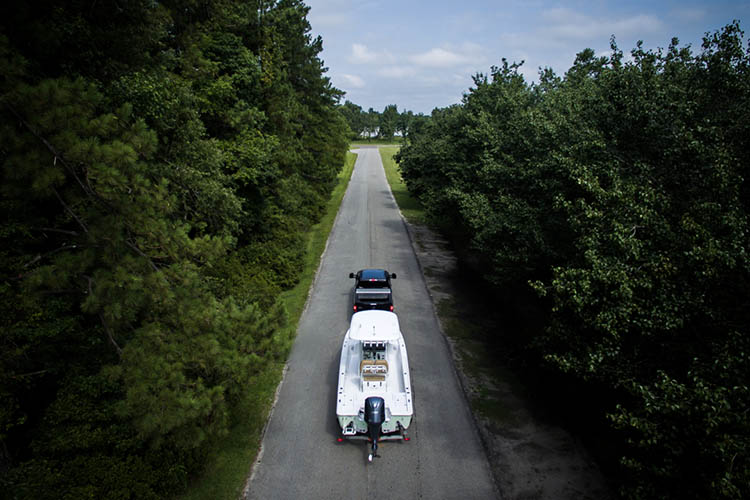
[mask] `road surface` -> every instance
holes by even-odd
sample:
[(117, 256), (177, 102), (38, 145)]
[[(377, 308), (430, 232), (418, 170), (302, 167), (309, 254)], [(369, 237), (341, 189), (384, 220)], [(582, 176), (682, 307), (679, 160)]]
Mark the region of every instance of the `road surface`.
[[(487, 460), (455, 373), (450, 354), (440, 331), (424, 281), (403, 222), (385, 178), (379, 153), (376, 148), (361, 148), (306, 309), (302, 315), (284, 379), (262, 443), (262, 449), (245, 491), (245, 498), (261, 500), (276, 499), (480, 499), (497, 498)], [(394, 303), (408, 350), (414, 396), (415, 419), (409, 429), (410, 442), (383, 442), (373, 463), (367, 464), (369, 446), (363, 441), (336, 442), (340, 433), (335, 414), (337, 375), (341, 344), (350, 321), (352, 280), (348, 278), (349, 273), (365, 267), (384, 268), (398, 276), (393, 282)]]

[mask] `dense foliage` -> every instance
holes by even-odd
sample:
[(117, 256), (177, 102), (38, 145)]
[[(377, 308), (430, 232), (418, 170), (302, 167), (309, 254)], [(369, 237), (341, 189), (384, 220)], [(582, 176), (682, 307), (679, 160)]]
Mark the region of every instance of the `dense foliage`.
[(279, 334), (286, 318), (278, 294), (294, 284), (304, 253), (302, 234), (319, 218), (347, 151), (346, 123), (335, 107), (342, 93), (331, 86), (319, 57), (323, 42), (309, 36), (308, 9), (300, 0), (72, 2), (37, 1), (5, 3), (0, 9), (0, 162), (2, 174), (0, 209), (0, 466), (3, 495), (13, 498), (159, 498), (178, 491), (201, 465), (212, 444), (241, 416), (232, 412), (267, 363), (284, 358), (290, 339)]
[(588, 397), (609, 422), (608, 446), (620, 457), (620, 492), (627, 498), (744, 498), (750, 495), (750, 389), (750, 255), (750, 50), (744, 47), (744, 37), (737, 22), (705, 38), (698, 54), (674, 41), (667, 50), (644, 51), (639, 44), (627, 59), (612, 40), (612, 56), (597, 58), (591, 50), (582, 51), (564, 78), (543, 70), (538, 84), (531, 85), (508, 63), (474, 79), (475, 84), (460, 105), (435, 111), (426, 127), (412, 136), (397, 158), (406, 184), (425, 206), (431, 218), (450, 235), (465, 261), (481, 271), (507, 313), (539, 328), (526, 330), (525, 354), (579, 382), (572, 389)]

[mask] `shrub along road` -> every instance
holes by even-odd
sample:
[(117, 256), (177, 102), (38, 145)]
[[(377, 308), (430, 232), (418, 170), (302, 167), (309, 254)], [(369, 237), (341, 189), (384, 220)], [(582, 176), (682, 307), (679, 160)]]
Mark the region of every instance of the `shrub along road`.
[[(324, 255), (288, 361), (288, 368), (264, 437), (261, 452), (245, 491), (245, 499), (293, 498), (493, 498), (496, 494), (488, 464), (463, 394), (459, 385), (446, 343), (440, 332), (430, 299), (407, 233), (385, 178), (377, 148), (362, 148)], [(366, 464), (367, 446), (359, 441), (336, 443), (340, 432), (335, 417), (335, 396), (340, 347), (351, 316), (350, 295), (352, 283), (347, 274), (363, 267), (383, 267), (399, 276), (394, 282), (394, 301), (409, 353), (415, 399), (415, 421), (410, 428), (411, 442), (384, 442), (374, 463)]]

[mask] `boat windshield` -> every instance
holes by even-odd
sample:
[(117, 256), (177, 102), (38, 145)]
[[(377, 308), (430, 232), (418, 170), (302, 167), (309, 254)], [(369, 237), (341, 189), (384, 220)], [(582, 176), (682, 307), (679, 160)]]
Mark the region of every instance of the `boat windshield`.
[(369, 359), (374, 360), (381, 359), (385, 359), (386, 345), (384, 342), (369, 342), (365, 341), (363, 344), (363, 359)]

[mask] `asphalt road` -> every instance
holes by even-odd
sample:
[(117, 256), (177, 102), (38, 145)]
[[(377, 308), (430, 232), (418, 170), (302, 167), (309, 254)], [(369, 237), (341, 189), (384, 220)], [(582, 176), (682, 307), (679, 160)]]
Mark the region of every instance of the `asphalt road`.
[[(487, 460), (455, 373), (450, 354), (440, 331), (424, 281), (403, 222), (386, 180), (377, 148), (362, 148), (359, 153), (352, 178), (344, 198), (305, 311), (302, 316), (283, 382), (262, 443), (262, 449), (245, 492), (246, 498), (262, 500), (273, 499), (476, 499), (497, 498)], [(348, 278), (349, 273), (365, 267), (385, 268), (399, 276), (393, 282), (394, 304), (408, 349), (414, 395), (415, 419), (409, 429), (410, 442), (383, 442), (373, 463), (367, 464), (368, 445), (362, 441), (336, 442), (340, 432), (335, 416), (337, 373), (341, 344), (350, 321), (352, 280)]]

